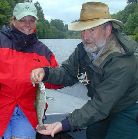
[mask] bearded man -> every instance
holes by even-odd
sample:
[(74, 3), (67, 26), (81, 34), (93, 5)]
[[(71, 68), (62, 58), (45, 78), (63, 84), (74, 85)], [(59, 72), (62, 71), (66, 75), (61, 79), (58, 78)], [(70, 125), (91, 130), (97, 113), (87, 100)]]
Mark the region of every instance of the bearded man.
[(38, 132), (45, 135), (49, 135), (53, 136), (57, 133), (61, 131), (65, 131), (77, 129), (84, 127), (87, 127), (86, 131), (87, 139), (138, 139), (138, 126), (136, 120), (136, 116), (138, 112), (138, 64), (136, 56), (134, 54), (138, 45), (135, 41), (129, 39), (126, 35), (119, 31), (120, 26), (123, 24), (120, 20), (112, 19), (109, 13), (108, 7), (106, 4), (99, 2), (87, 2), (82, 5), (79, 22), (69, 24), (69, 29), (76, 31), (81, 31), (81, 35), (82, 41), (71, 55), (60, 67), (55, 69), (47, 67), (42, 68), (34, 69), (31, 74), (31, 78), (32, 82), (37, 83), (43, 80), (51, 83), (58, 84), (56, 83), (62, 84), (65, 86), (70, 86), (80, 81), (81, 83), (85, 84), (88, 90), (88, 95), (91, 99), (81, 108), (75, 110), (64, 119), (60, 122), (56, 122), (51, 124), (46, 124), (44, 130), (38, 130)]

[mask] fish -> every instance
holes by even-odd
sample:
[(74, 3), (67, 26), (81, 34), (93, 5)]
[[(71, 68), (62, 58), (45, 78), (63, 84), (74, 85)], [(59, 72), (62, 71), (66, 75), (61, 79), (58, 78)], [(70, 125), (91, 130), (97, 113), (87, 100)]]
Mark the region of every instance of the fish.
[(36, 99), (36, 108), (38, 120), (38, 124), (41, 125), (43, 125), (46, 119), (46, 111), (48, 106), (46, 96), (46, 90), (45, 86), (43, 82), (39, 82), (38, 85), (38, 87)]

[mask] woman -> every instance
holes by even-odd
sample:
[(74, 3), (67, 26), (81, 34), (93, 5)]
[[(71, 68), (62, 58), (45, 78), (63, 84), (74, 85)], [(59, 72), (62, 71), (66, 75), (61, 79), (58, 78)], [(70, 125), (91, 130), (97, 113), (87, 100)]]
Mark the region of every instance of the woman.
[[(36, 111), (34, 103), (35, 103), (37, 86), (34, 88), (30, 80), (30, 74), (32, 69), (45, 66), (49, 66), (54, 67), (58, 66), (58, 65), (52, 52), (41, 42), (37, 39), (36, 34), (36, 29), (37, 11), (33, 3), (24, 2), (26, 3), (18, 3), (15, 7), (13, 13), (13, 18), (11, 27), (3, 27), (0, 33), (0, 137), (4, 136), (5, 139), (9, 138), (28, 139), (35, 139), (35, 130), (37, 123), (38, 125)], [(60, 87), (62, 87), (58, 85), (54, 85), (46, 83), (46, 87), (55, 89)]]

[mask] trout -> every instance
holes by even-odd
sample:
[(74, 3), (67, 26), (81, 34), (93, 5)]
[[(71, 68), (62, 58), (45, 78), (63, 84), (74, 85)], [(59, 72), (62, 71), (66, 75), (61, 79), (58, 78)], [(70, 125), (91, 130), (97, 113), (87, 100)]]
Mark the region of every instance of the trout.
[(46, 117), (45, 113), (47, 108), (46, 97), (46, 90), (45, 86), (43, 82), (40, 82), (38, 85), (37, 95), (36, 102), (37, 115), (39, 124), (40, 125), (44, 124), (45, 119), (46, 121)]

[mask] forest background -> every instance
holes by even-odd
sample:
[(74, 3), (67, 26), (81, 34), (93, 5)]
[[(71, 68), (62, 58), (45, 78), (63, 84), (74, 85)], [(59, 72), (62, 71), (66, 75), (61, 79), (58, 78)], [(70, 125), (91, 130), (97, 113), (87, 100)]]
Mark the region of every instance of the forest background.
[[(64, 24), (62, 20), (58, 19), (52, 19), (51, 21), (45, 20), (43, 10), (39, 2), (36, 2), (35, 5), (37, 9), (38, 13), (38, 17), (39, 19), (37, 23), (37, 34), (39, 39), (76, 39), (80, 38), (80, 32), (70, 31), (68, 29), (67, 24)], [(122, 21), (124, 25), (124, 27), (122, 28), (125, 33), (137, 41), (138, 41), (138, 0), (127, 0), (127, 5), (123, 10), (116, 13), (112, 15), (112, 18), (115, 18)], [(16, 3), (23, 2), (32, 2), (32, 0), (0, 0), (0, 28), (4, 25), (9, 25), (12, 15), (13, 9), (16, 4)]]

